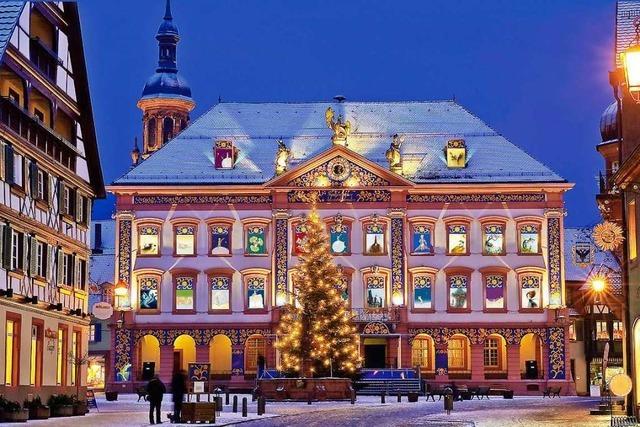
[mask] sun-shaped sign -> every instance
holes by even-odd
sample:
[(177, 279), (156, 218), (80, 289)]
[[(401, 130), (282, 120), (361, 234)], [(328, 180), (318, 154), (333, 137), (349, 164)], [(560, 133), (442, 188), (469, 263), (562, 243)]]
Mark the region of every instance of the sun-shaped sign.
[(593, 230), (593, 238), (597, 246), (602, 250), (610, 251), (617, 249), (624, 240), (623, 231), (619, 225), (608, 221), (602, 223), (595, 226)]

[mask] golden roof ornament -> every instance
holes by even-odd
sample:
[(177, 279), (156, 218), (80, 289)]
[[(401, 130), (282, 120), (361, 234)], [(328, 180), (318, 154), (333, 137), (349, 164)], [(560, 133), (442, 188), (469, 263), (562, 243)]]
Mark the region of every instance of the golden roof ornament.
[(389, 168), (392, 172), (400, 174), (402, 173), (402, 160), (400, 150), (401, 145), (404, 141), (404, 137), (397, 134), (392, 136), (392, 141), (390, 147), (386, 152), (385, 155), (389, 163)]
[(623, 229), (618, 225), (610, 221), (606, 221), (595, 226), (592, 235), (596, 244), (601, 250), (612, 251), (618, 248), (624, 240)]
[(340, 114), (334, 121), (335, 115), (333, 110), (330, 106), (325, 113), (325, 117), (326, 123), (329, 129), (333, 130), (332, 142), (338, 145), (347, 146), (347, 138), (351, 132), (351, 125), (350, 121), (343, 122), (342, 116)]
[(290, 149), (287, 148), (282, 138), (277, 139), (278, 149), (276, 153), (275, 166), (276, 164), (275, 171), (277, 176), (278, 176), (287, 171), (288, 167), (288, 161), (290, 157), (291, 153)]

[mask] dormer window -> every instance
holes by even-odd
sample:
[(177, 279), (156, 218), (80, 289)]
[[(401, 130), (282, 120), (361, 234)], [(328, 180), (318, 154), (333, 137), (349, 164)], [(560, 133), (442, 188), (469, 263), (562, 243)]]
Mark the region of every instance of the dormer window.
[(214, 164), (216, 169), (233, 169), (235, 164), (236, 156), (236, 150), (231, 141), (220, 140), (215, 142), (214, 149)]
[(462, 168), (466, 167), (467, 155), (467, 151), (465, 141), (462, 139), (454, 139), (448, 141), (445, 148), (445, 152), (447, 164), (448, 168)]

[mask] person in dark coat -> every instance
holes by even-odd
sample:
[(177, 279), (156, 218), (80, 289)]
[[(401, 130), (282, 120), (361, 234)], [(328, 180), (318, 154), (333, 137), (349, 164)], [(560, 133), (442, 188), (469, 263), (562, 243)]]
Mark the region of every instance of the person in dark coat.
[[(150, 404), (149, 416), (150, 424), (161, 424), (162, 423), (160, 414), (163, 395), (166, 391), (166, 387), (159, 378), (156, 374), (153, 379), (147, 384), (146, 389), (148, 396), (148, 400)], [(156, 422), (154, 423), (154, 409), (156, 416)]]
[(174, 406), (174, 411), (172, 421), (175, 422), (180, 422), (181, 410), (184, 397), (186, 390), (186, 373), (183, 369), (174, 374), (171, 386), (171, 390), (173, 398)]

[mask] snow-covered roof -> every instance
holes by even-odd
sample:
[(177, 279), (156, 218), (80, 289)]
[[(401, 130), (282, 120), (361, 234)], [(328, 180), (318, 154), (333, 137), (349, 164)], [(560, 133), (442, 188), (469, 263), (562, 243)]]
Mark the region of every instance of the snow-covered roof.
[(25, 4), (25, 0), (18, 0), (16, 1), (0, 1), (0, 59), (3, 56), (10, 39), (16, 26), (23, 8)]
[[(565, 180), (492, 129), (481, 120), (454, 101), (382, 102), (348, 102), (261, 103), (219, 103), (194, 122), (175, 138), (136, 167), (117, 180), (115, 184), (260, 184), (273, 178), (277, 139), (282, 138), (292, 154), (289, 164), (290, 169), (330, 148), (332, 132), (325, 123), (325, 112), (329, 106), (351, 124), (351, 133), (348, 139), (348, 148), (387, 169), (388, 165), (385, 154), (395, 133), (405, 137), (401, 149), (405, 177), (416, 183), (474, 183), (565, 182)], [(230, 139), (239, 150), (237, 161), (233, 170), (215, 170), (213, 162), (213, 150), (214, 140)], [(465, 169), (452, 169), (447, 167), (443, 152), (446, 142), (454, 138), (464, 139), (468, 148), (468, 163)]]

